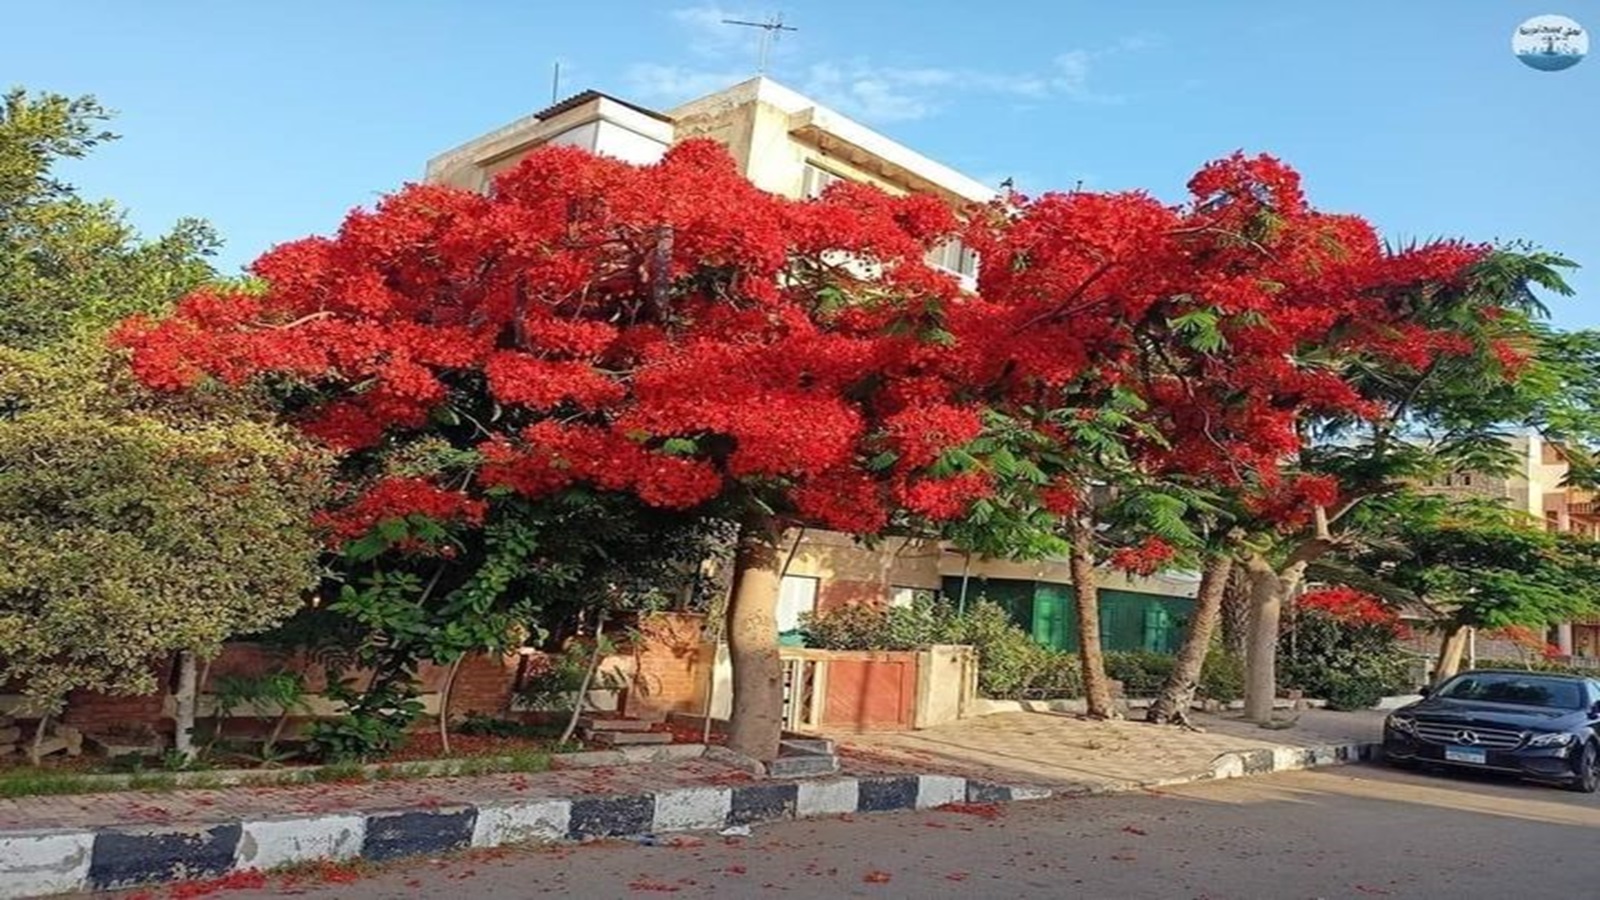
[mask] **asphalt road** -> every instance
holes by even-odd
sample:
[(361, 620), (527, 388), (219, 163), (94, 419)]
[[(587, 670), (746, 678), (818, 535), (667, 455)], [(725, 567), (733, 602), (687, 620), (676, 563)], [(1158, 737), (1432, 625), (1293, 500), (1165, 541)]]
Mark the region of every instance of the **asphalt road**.
[(1042, 801), (998, 807), (998, 817), (940, 811), (801, 821), (757, 827), (751, 837), (679, 836), (677, 846), (606, 844), (488, 852), (385, 868), (349, 884), (274, 886), (264, 891), (226, 891), (227, 898), (302, 896), (321, 898), (464, 898), (700, 896), (871, 897), (1318, 898), (1423, 897), (1600, 897), (1600, 797), (1505, 781), (1407, 773), (1362, 766), (1199, 785), (1156, 793)]

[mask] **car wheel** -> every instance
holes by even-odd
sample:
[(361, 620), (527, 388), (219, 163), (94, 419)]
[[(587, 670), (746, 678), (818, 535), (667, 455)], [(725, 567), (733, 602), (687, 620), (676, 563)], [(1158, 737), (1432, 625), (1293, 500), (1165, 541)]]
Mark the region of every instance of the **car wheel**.
[(1591, 741), (1585, 744), (1575, 764), (1575, 777), (1567, 784), (1570, 790), (1586, 793), (1595, 793), (1600, 787), (1600, 753), (1595, 742)]

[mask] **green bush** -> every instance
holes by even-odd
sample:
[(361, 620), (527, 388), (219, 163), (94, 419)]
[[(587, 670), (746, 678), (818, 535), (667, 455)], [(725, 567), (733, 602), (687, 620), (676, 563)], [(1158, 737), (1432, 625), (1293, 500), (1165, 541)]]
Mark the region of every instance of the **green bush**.
[(537, 655), (532, 657), (519, 695), (529, 709), (562, 712), (570, 711), (575, 694), (580, 690), (589, 667), (592, 648), (575, 642), (559, 655)]
[(1299, 689), (1307, 696), (1327, 700), (1333, 709), (1367, 708), (1385, 695), (1404, 692), (1411, 688), (1409, 657), (1400, 644), (1394, 628), (1386, 624), (1342, 620), (1322, 610), (1308, 609), (1302, 611), (1280, 639), (1278, 676), (1280, 689)]
[(1331, 710), (1354, 710), (1369, 709), (1390, 692), (1390, 685), (1380, 678), (1369, 675), (1330, 672), (1324, 679), (1321, 693)]
[(1105, 663), (1107, 675), (1123, 684), (1124, 697), (1150, 697), (1158, 694), (1175, 666), (1175, 658), (1169, 655), (1145, 651), (1113, 651), (1105, 654)]
[(1083, 697), (1083, 684), (1080, 658), (1074, 654), (1042, 648), (1042, 663), (1023, 693), (1026, 697), (1034, 699), (1070, 699)]
[(1017, 626), (1004, 608), (990, 601), (984, 600), (971, 605), (963, 615), (951, 617), (944, 634), (946, 643), (973, 645), (979, 659), (979, 691), (983, 696), (999, 699), (1023, 699), (1034, 693), (1034, 686), (1046, 672), (1052, 670), (1052, 652), (1036, 643), (1029, 634)]
[(890, 607), (872, 604), (846, 604), (815, 614), (802, 614), (801, 629), (807, 646), (832, 650), (909, 650), (939, 643), (948, 643), (952, 614), (947, 603), (923, 601), (907, 607)]
[(1197, 696), (1227, 704), (1240, 699), (1244, 696), (1245, 680), (1245, 668), (1243, 659), (1220, 648), (1213, 646), (1206, 657), (1197, 689)]

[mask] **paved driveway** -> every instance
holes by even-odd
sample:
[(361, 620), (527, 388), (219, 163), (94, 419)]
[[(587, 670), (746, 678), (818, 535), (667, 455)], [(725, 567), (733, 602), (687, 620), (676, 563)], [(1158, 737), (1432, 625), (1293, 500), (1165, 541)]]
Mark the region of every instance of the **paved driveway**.
[(1195, 716), (1202, 733), (1137, 721), (1090, 721), (1071, 714), (1035, 712), (1002, 713), (968, 719), (923, 731), (836, 736), (843, 746), (847, 766), (862, 771), (896, 766), (963, 773), (998, 781), (1102, 788), (1160, 782), (1208, 771), (1212, 761), (1226, 752), (1378, 741), (1384, 713), (1309, 710), (1283, 714), (1287, 718), (1298, 715), (1292, 727), (1276, 730), (1264, 729), (1233, 716)]

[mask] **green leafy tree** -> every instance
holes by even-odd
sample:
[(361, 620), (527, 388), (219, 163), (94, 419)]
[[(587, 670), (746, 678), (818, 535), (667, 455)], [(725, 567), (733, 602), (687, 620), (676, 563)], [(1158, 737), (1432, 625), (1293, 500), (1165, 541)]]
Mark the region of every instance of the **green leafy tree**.
[(1407, 307), (1407, 325), (1452, 340), (1455, 352), (1432, 351), (1420, 362), (1341, 343), (1306, 348), (1298, 363), (1337, 372), (1362, 401), (1347, 414), (1306, 420), (1302, 451), (1285, 465), (1284, 476), (1329, 485), (1337, 500), (1327, 504), (1307, 496), (1293, 516), (1276, 509), (1275, 521), (1264, 521), (1241, 509), (1239, 520), (1249, 534), (1238, 560), (1249, 584), (1252, 611), (1246, 718), (1268, 721), (1276, 688), (1276, 656), (1282, 607), (1303, 585), (1310, 568), (1349, 557), (1374, 537), (1366, 527), (1356, 527), (1352, 515), (1367, 503), (1405, 491), (1408, 485), (1451, 471), (1503, 472), (1515, 462), (1506, 439), (1516, 426), (1543, 427), (1559, 421), (1575, 428), (1584, 419), (1563, 412), (1567, 405), (1557, 389), (1564, 379), (1578, 377), (1578, 359), (1565, 359), (1557, 370), (1547, 339), (1553, 335), (1540, 321), (1548, 313), (1533, 291), (1571, 294), (1561, 272), (1575, 265), (1560, 256), (1512, 245), (1490, 252), (1456, 283), (1421, 282), (1392, 300)]
[(167, 234), (148, 240), (140, 238), (115, 202), (85, 200), (54, 171), (59, 161), (79, 159), (117, 136), (102, 127), (111, 116), (93, 97), (70, 98), (48, 93), (31, 96), (19, 87), (0, 97), (0, 299), (0, 345), (36, 349), (78, 334), (95, 334), (129, 314), (161, 312), (176, 298), (216, 277), (208, 258), (220, 247), (214, 231), (203, 220), (183, 219)]
[(141, 241), (112, 202), (85, 202), (54, 171), (59, 160), (80, 158), (113, 135), (101, 128), (108, 115), (93, 99), (11, 91), (0, 104), (0, 560), (0, 682), (18, 681), (43, 730), (75, 689), (140, 694), (158, 690), (153, 664), (176, 652), (184, 677), (179, 706), (179, 748), (187, 748), (194, 705), (195, 657), (215, 654), (227, 637), (272, 626), (291, 614), (317, 582), (319, 548), (311, 517), (321, 501), (324, 459), (260, 413), (260, 396), (212, 388), (175, 401), (157, 397), (127, 376), (123, 361), (104, 347), (104, 327), (130, 312), (163, 310), (180, 294), (215, 277), (206, 259), (216, 242), (205, 224), (188, 220), (157, 241)]
[(1469, 630), (1523, 626), (1541, 630), (1561, 621), (1594, 613), (1600, 606), (1600, 544), (1573, 535), (1549, 532), (1525, 514), (1488, 501), (1402, 494), (1375, 505), (1356, 520), (1355, 527), (1382, 536), (1356, 558), (1361, 570), (1399, 590), (1399, 599), (1411, 599), (1428, 609), (1444, 638), (1434, 676), (1439, 680), (1456, 674)]
[(72, 690), (144, 694), (158, 689), (151, 663), (178, 650), (209, 657), (231, 635), (267, 628), (291, 614), (316, 582), (318, 549), (310, 519), (321, 494), (321, 460), (234, 398), (200, 398), (182, 406), (157, 404), (119, 373), (119, 361), (91, 350), (47, 356), (0, 347), (0, 393), (11, 410), (0, 422), (0, 557), (8, 560), (0, 575), (0, 681), (17, 679), (37, 712), (58, 713)]

